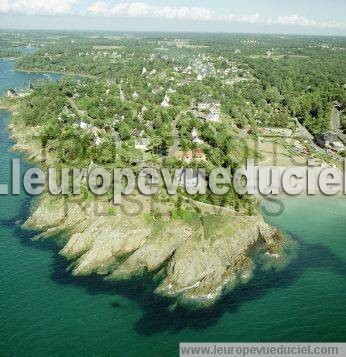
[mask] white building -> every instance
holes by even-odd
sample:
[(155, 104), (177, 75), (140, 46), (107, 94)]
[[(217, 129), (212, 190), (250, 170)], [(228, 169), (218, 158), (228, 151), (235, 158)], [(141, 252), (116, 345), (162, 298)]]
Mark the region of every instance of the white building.
[(339, 152), (343, 152), (345, 150), (345, 146), (344, 145), (341, 141), (336, 141), (338, 142), (333, 142), (331, 143), (332, 147), (336, 150), (335, 151)]
[(105, 133), (104, 129), (100, 129), (83, 121), (79, 121), (78, 123), (74, 123), (73, 126), (81, 129), (93, 134), (94, 135), (93, 144), (93, 145), (97, 146), (101, 144), (102, 143), (102, 139), (97, 135), (104, 133)]
[(169, 107), (169, 105), (170, 99), (168, 95), (166, 94), (163, 101), (162, 100), (161, 106), (164, 107)]
[(200, 138), (196, 128), (194, 127), (192, 130), (191, 134), (192, 140), (194, 144), (203, 144), (203, 140)]
[(206, 119), (209, 121), (215, 122), (219, 122), (220, 118), (220, 108), (216, 106), (212, 106), (209, 110), (209, 114), (208, 112)]
[(144, 114), (148, 109), (144, 106), (143, 106), (140, 113), (139, 112), (138, 117), (139, 121), (142, 121), (144, 118)]
[(197, 107), (199, 112), (206, 112), (205, 117), (206, 121), (218, 122), (220, 119), (220, 114), (221, 112), (220, 107), (220, 103), (218, 103), (214, 101), (207, 101), (205, 102), (198, 102)]
[(198, 110), (200, 111), (204, 111), (209, 109), (211, 104), (209, 103), (211, 102), (199, 102), (197, 105)]
[(149, 149), (150, 143), (150, 139), (148, 138), (136, 138), (135, 141), (135, 149), (143, 151), (147, 151)]
[(93, 144), (96, 146), (100, 145), (102, 143), (102, 139), (96, 135), (94, 139)]
[(121, 116), (118, 114), (114, 116), (112, 124), (115, 125), (119, 123), (124, 121), (125, 118), (124, 115)]

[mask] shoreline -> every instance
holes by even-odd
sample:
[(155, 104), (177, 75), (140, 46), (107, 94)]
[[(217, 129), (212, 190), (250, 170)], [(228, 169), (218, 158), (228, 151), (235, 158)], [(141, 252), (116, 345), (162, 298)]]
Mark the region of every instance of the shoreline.
[(18, 103), (4, 103), (2, 99), (5, 97), (0, 97), (0, 110), (8, 111), (11, 115), (15, 113), (18, 105)]
[[(90, 74), (85, 74), (69, 72), (57, 71), (50, 70), (36, 69), (31, 69), (19, 68), (14, 65), (14, 70), (18, 72), (27, 73), (45, 73), (50, 74), (48, 73), (54, 74), (74, 76), (78, 76), (88, 78), (94, 79), (97, 77)], [(0, 60), (9, 61), (14, 61), (18, 58), (0, 58)]]
[[(115, 214), (102, 216), (95, 215), (95, 202), (75, 202), (59, 197), (53, 197), (43, 193), (31, 208), (31, 213), (22, 228), (32, 228), (39, 231), (37, 238), (43, 239), (64, 232), (69, 232), (66, 244), (59, 253), (71, 262), (71, 274), (78, 276), (88, 275), (95, 273), (105, 277), (107, 281), (130, 279), (141, 276), (145, 272), (151, 273), (154, 280), (158, 279), (159, 283), (155, 292), (160, 295), (175, 299), (181, 305), (197, 304), (202, 308), (214, 304), (219, 298), (239, 285), (247, 282), (252, 278), (255, 264), (248, 255), (260, 241), (274, 265), (283, 258), (285, 245), (288, 238), (283, 236), (278, 230), (265, 223), (260, 212), (255, 216), (233, 215), (229, 214), (225, 217), (215, 216), (212, 221), (215, 228), (208, 239), (196, 238), (204, 231), (203, 224), (193, 227), (182, 220), (170, 220), (162, 222), (147, 222), (145, 218), (150, 211), (150, 202), (135, 194), (136, 201), (142, 203), (145, 210), (135, 217), (123, 214), (124, 206), (128, 212), (133, 208), (131, 202), (126, 200), (123, 207), (115, 207)], [(15, 113), (12, 112), (9, 128), (16, 143), (13, 149), (24, 154), (26, 158), (42, 165), (41, 158), (26, 128), (20, 128), (15, 122)], [(96, 202), (106, 213), (114, 206), (102, 199)], [(230, 233), (223, 232), (226, 228)], [(206, 221), (210, 218), (204, 217)]]
[(9, 60), (13, 61), (17, 59), (19, 57), (1, 57), (0, 60)]
[(49, 74), (49, 73), (62, 75), (62, 76), (66, 75), (71, 76), (77, 76), (93, 79), (97, 78), (94, 76), (89, 74), (85, 74), (68, 72), (58, 71), (34, 69), (27, 69), (14, 67), (15, 70), (19, 72), (32, 73), (44, 73)]

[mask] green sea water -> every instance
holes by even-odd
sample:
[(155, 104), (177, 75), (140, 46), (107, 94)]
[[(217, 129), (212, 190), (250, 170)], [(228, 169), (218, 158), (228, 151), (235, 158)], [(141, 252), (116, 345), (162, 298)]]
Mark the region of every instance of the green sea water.
[[(265, 219), (296, 239), (299, 243), (295, 258), (287, 268), (280, 272), (258, 270), (253, 280), (225, 297), (211, 309), (198, 312), (182, 309), (171, 311), (169, 302), (152, 294), (153, 286), (150, 280), (141, 280), (112, 285), (107, 284), (97, 277), (74, 278), (66, 270), (67, 262), (58, 255), (56, 240), (32, 241), (36, 233), (20, 229), (21, 225), (28, 216), (32, 200), (23, 193), (17, 196), (0, 196), (0, 356), (178, 356), (178, 342), (302, 341), (346, 341), (346, 199), (316, 197), (307, 199), (290, 199), (283, 201), (284, 212), (277, 216), (269, 213), (278, 207), (272, 203), (263, 204), (269, 211)], [(21, 156), (8, 151), (12, 144), (6, 127), (10, 116), (7, 112), (0, 111), (0, 183), (10, 183), (10, 160)], [(39, 74), (29, 74), (15, 72), (11, 61), (0, 61), (0, 95), (11, 87), (19, 89), (28, 83), (29, 78), (41, 78)], [(22, 159), (21, 164), (22, 171), (33, 165)]]

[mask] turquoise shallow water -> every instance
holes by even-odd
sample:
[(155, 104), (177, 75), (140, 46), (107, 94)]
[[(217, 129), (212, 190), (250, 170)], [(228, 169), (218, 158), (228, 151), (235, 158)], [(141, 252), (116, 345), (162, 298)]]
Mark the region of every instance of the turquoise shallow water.
[[(119, 355), (124, 356), (178, 356), (178, 342), (186, 341), (345, 341), (346, 333), (346, 238), (346, 200), (320, 198), (284, 200), (284, 213), (278, 216), (268, 216), (267, 220), (298, 239), (299, 247), (296, 257), (286, 269), (279, 273), (271, 271), (258, 271), (254, 280), (226, 297), (214, 307), (201, 313), (179, 309), (171, 313), (168, 308), (169, 302), (153, 296), (151, 282), (143, 280), (109, 286), (96, 277), (77, 279), (66, 273), (66, 261), (58, 256), (56, 242), (52, 239), (44, 242), (30, 241), (36, 233), (22, 230), (20, 225), (28, 215), (31, 200), (24, 193), (19, 196), (0, 196), (0, 355), (37, 356)], [(7, 131), (8, 113), (1, 111), (0, 116), (0, 183), (10, 183), (10, 159), (19, 156), (7, 150), (13, 143), (9, 140)], [(29, 78), (39, 78), (43, 75), (14, 72), (11, 61), (0, 61), (0, 94), (10, 87), (21, 88)], [(31, 165), (22, 160), (22, 171)], [(277, 209), (276, 205), (268, 203), (265, 207)]]

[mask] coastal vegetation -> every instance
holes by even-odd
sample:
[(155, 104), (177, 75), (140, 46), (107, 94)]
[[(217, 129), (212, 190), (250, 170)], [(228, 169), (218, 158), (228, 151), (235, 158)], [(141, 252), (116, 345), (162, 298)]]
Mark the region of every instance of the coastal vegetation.
[[(10, 90), (3, 104), (16, 109), (11, 122), (11, 130), (16, 143), (14, 149), (26, 152), (30, 158), (43, 165), (62, 169), (85, 168), (89, 170), (101, 164), (108, 169), (131, 167), (137, 174), (144, 167), (168, 168), (172, 171), (179, 168), (204, 169), (207, 177), (214, 168), (225, 168), (232, 174), (250, 158), (269, 165), (274, 146), (281, 164), (293, 159), (302, 160), (312, 156), (331, 163), (340, 163), (344, 146), (317, 147), (315, 139), (330, 128), (331, 113), (337, 102), (341, 108), (341, 127), (344, 128), (345, 78), (344, 54), (346, 42), (342, 39), (303, 38), (291, 36), (195, 35), (151, 34), (122, 35), (50, 34), (14, 35), (1, 32), (0, 43), (10, 49), (14, 46), (35, 47), (37, 51), (16, 56), (16, 70), (44, 72), (46, 79), (32, 82), (27, 93)], [(149, 272), (158, 279), (157, 292), (182, 302), (201, 301), (212, 304), (224, 292), (251, 279), (255, 266), (250, 253), (254, 246), (259, 245), (271, 260), (269, 266), (286, 255), (285, 247), (289, 239), (265, 223), (258, 210), (258, 198), (239, 194), (231, 186), (226, 195), (219, 196), (209, 192), (188, 196), (180, 182), (176, 198), (159, 191), (151, 200), (136, 192), (120, 207), (114, 206), (110, 196), (95, 197), (85, 186), (79, 197), (54, 197), (45, 193), (25, 225), (43, 230), (42, 237), (47, 237), (62, 231), (70, 233), (61, 254), (72, 260), (71, 269), (75, 275), (98, 273), (110, 280), (127, 278)], [(56, 82), (51, 80), (49, 72), (60, 72), (63, 78)]]

